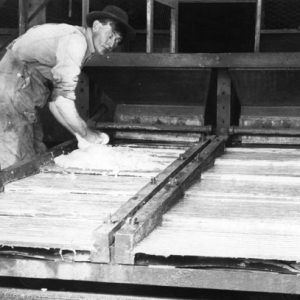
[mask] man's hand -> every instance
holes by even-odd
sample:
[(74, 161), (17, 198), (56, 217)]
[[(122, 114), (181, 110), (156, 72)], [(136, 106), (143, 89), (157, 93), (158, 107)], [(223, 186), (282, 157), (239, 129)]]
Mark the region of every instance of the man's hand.
[(95, 131), (90, 129), (87, 129), (87, 135), (84, 137), (83, 138), (88, 142), (92, 144), (104, 144), (104, 145), (109, 143), (109, 136), (106, 134), (102, 132)]
[(108, 143), (109, 141), (109, 137), (107, 134), (100, 132), (94, 131), (90, 129), (87, 129), (87, 134), (83, 137), (78, 134), (75, 134), (76, 137), (78, 142), (78, 148), (81, 149), (85, 149), (93, 145), (99, 144), (104, 145)]

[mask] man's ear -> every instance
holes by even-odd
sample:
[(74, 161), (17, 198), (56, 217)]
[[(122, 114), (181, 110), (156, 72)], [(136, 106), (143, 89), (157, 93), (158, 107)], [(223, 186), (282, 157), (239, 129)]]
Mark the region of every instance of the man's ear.
[(96, 32), (101, 28), (102, 24), (99, 20), (95, 20), (93, 23), (92, 29), (95, 33)]

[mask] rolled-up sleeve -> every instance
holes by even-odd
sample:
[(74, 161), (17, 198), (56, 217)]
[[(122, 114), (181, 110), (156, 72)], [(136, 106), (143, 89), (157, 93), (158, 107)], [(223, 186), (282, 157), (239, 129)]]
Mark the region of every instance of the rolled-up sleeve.
[(74, 100), (76, 99), (75, 90), (78, 82), (78, 78), (81, 71), (81, 67), (86, 53), (87, 47), (87, 43), (85, 37), (79, 33), (74, 33), (60, 39), (57, 49), (56, 54), (56, 64), (51, 70), (53, 77), (53, 82), (54, 88), (52, 96), (54, 100), (57, 96), (62, 96), (69, 99)]

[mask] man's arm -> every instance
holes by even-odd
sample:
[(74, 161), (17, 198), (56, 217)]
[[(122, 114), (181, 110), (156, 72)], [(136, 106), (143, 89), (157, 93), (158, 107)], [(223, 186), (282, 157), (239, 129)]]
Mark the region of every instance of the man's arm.
[(105, 144), (110, 140), (106, 134), (94, 131), (88, 128), (87, 124), (78, 114), (75, 104), (76, 95), (75, 94), (75, 89), (77, 85), (79, 75), (81, 70), (81, 66), (85, 53), (87, 47), (85, 37), (78, 33), (61, 38), (61, 39), (57, 48), (56, 59), (57, 59), (56, 64), (51, 70), (53, 77), (54, 90), (52, 96), (53, 101), (49, 103), (49, 109), (57, 120), (59, 122), (80, 140), (80, 138), (90, 143), (95, 144)]
[(49, 103), (49, 108), (52, 113), (57, 120), (67, 129), (78, 138), (78, 136), (90, 143), (95, 144), (107, 144), (109, 140), (108, 136), (100, 132), (97, 132), (90, 129), (88, 127), (84, 120), (80, 117), (75, 106), (75, 102), (69, 99), (65, 98), (59, 95), (55, 100)]

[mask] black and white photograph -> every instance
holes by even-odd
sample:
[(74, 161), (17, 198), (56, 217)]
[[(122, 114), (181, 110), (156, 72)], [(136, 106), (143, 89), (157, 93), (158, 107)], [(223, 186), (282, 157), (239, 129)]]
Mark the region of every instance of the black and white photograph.
[(300, 0), (0, 0), (0, 300), (285, 300), (300, 300)]

